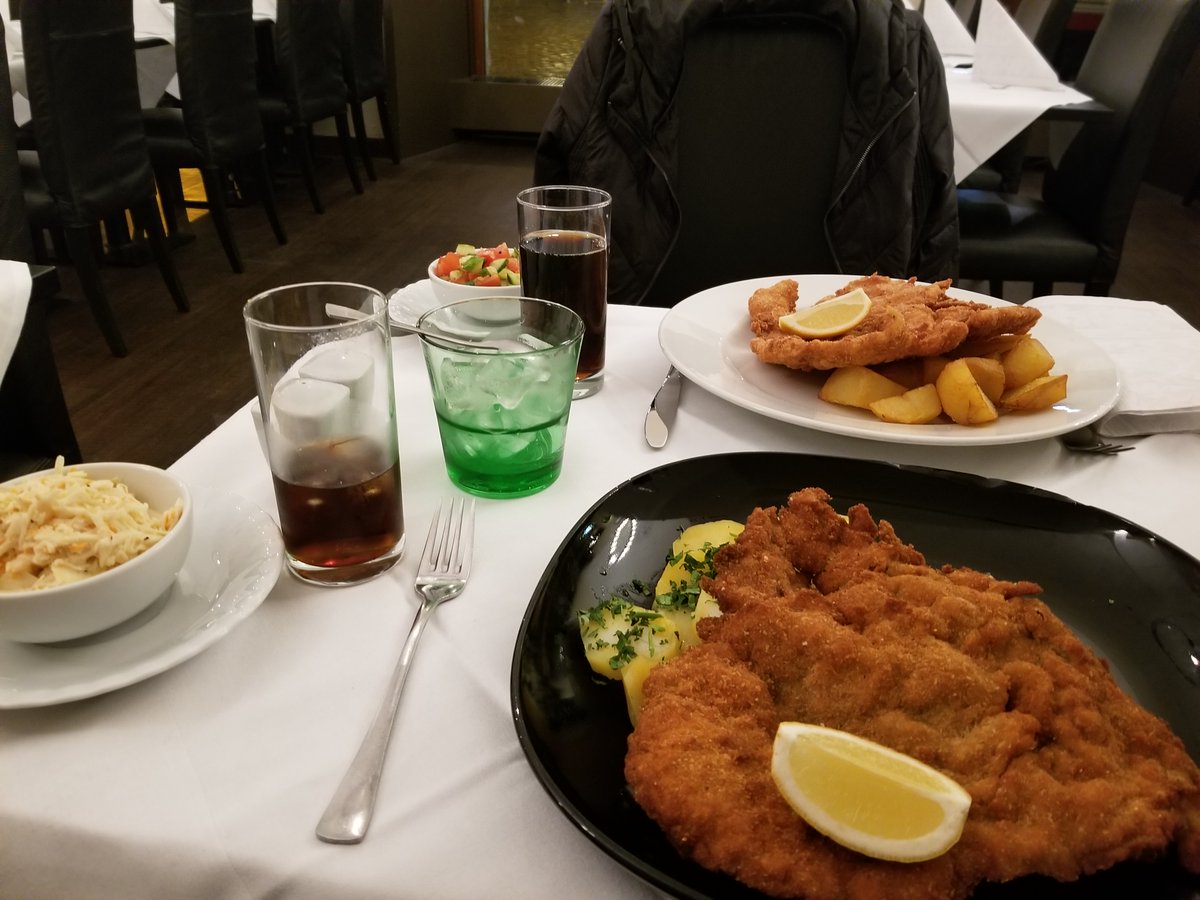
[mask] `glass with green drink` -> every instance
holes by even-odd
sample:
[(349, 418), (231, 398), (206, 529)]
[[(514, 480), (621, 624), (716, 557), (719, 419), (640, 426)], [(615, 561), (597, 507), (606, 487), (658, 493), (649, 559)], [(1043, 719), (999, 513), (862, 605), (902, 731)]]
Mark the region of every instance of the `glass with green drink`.
[(578, 315), (561, 304), (525, 297), (490, 297), (457, 302), (430, 310), (420, 318), (421, 341), (431, 384), (445, 462), (450, 479), (466, 492), (486, 497), (520, 497), (540, 491), (554, 482), (561, 471), (566, 430), (584, 324)]

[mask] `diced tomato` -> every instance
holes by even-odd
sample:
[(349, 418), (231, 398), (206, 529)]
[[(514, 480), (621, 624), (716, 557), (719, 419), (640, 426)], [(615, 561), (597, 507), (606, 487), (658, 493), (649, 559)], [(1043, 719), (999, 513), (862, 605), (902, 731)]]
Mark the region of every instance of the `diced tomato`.
[(476, 280), (472, 283), (477, 286), (486, 287), (501, 286), (501, 281), (498, 275), (486, 275), (475, 279)]
[(507, 266), (508, 271), (518, 274), (520, 273), (520, 266), (519, 257), (513, 254), (509, 259)]
[(441, 256), (438, 261), (434, 272), (440, 277), (447, 277), (451, 272), (460, 268), (461, 264), (460, 258), (457, 253), (450, 251)]
[(506, 243), (503, 242), (495, 247), (496, 258), (507, 258), (511, 256), (511, 253)]

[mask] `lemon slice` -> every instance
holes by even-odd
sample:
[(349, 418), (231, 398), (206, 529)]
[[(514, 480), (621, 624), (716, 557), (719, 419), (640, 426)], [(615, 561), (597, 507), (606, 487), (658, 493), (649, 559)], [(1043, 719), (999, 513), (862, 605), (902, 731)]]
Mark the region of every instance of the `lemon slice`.
[(837, 336), (846, 333), (862, 322), (870, 310), (872, 301), (861, 287), (847, 293), (780, 317), (779, 326), (783, 331), (808, 338), (824, 338)]
[(937, 857), (954, 845), (960, 837), (971, 802), (970, 796), (961, 786), (942, 773), (909, 756), (846, 732), (805, 723), (785, 722), (779, 725), (774, 743), (771, 774), (789, 805), (815, 829), (845, 847), (875, 858), (903, 862), (916, 862)]

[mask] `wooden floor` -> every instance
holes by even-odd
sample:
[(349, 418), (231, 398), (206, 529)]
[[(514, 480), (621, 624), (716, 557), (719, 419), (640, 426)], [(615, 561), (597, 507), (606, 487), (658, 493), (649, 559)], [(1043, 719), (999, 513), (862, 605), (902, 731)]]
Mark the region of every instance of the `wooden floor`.
[[(532, 140), (469, 140), (394, 164), (377, 159), (378, 182), (365, 182), (365, 194), (355, 196), (338, 158), (321, 159), (319, 177), (327, 212), (315, 215), (299, 180), (285, 182), (279, 196), (289, 244), (277, 245), (260, 207), (234, 209), (234, 225), (247, 269), (243, 275), (232, 274), (208, 221), (192, 224), (196, 239), (173, 254), (191, 301), (191, 312), (177, 313), (154, 267), (106, 269), (106, 282), (130, 352), (123, 360), (110, 356), (69, 267), (60, 269), (63, 288), (49, 323), (65, 393), (85, 460), (125, 460), (164, 466), (170, 464), (254, 395), (253, 382), (241, 312), (245, 299), (271, 286), (309, 280), (355, 281), (386, 290), (420, 279), (430, 258), (461, 241), (482, 243), (515, 242), (515, 193), (532, 181)], [(1200, 240), (1200, 203), (1185, 209), (1178, 197), (1146, 186), (1139, 199), (1114, 295), (1167, 302), (1200, 328), (1200, 296), (1193, 273)], [(1014, 285), (1008, 299), (1024, 299), (1019, 286)]]

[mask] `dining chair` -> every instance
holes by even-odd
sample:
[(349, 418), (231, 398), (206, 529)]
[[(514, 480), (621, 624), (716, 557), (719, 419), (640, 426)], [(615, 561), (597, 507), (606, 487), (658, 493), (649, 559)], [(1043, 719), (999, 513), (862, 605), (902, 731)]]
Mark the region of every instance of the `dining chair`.
[(1187, 64), (1200, 41), (1200, 0), (1111, 0), (1079, 70), (1076, 87), (1113, 111), (1111, 116), (1082, 124), (1055, 168), (1047, 173), (1040, 197), (963, 188), (958, 191), (960, 234), (960, 278), (989, 281), (992, 295), (1001, 297), (1005, 281), (1033, 282), (1034, 296), (1050, 293), (1055, 282), (1083, 283), (1087, 294), (1107, 295), (1117, 273), (1131, 213), (1154, 141)]
[[(0, 481), (51, 467), (60, 453), (69, 464), (83, 461), (63, 392), (47, 324), (47, 307), (60, 285), (55, 267), (33, 266), (31, 294), (19, 334), (7, 367), (0, 374), (0, 459)], [(31, 262), (33, 245), (25, 210), (16, 143), (17, 129), (13, 116), (11, 83), (6, 65), (0, 73), (0, 259)], [(0, 27), (0, 56), (4, 56), (5, 36)]]
[[(1015, 22), (1047, 61), (1053, 64), (1059, 47), (1065, 34), (1076, 0), (1021, 0), (1012, 17)], [(1032, 126), (1025, 129), (979, 166), (959, 186), (1016, 193), (1019, 188), (1033, 131)]]
[(388, 155), (394, 164), (399, 164), (399, 155), (392, 130), (387, 99), (387, 68), (384, 49), (382, 0), (341, 0), (342, 38), (342, 54), (352, 122), (364, 168), (370, 180), (375, 181), (377, 177), (369, 148), (364, 118), (363, 103), (374, 98), (384, 142)]
[(113, 355), (125, 356), (128, 352), (108, 299), (100, 270), (99, 224), (107, 218), (131, 212), (135, 226), (145, 234), (169, 292), (181, 313), (190, 306), (170, 255), (159, 214), (137, 83), (131, 0), (24, 0), (21, 6), (24, 52), (36, 151), (20, 151), (25, 206), (34, 229), (58, 229), (92, 311)]
[[(538, 142), (534, 184), (583, 183), (607, 189), (613, 196), (609, 273), (609, 302), (670, 306), (698, 291), (725, 282), (766, 275), (840, 272), (938, 278), (956, 274), (957, 236), (951, 136), (944, 69), (923, 18), (900, 3), (784, 2), (693, 3), (681, 19), (680, 32), (627, 26), (639, 35), (636, 49), (623, 44), (630, 10), (621, 2), (612, 3), (613, 47), (602, 45), (605, 28), (593, 29)], [(678, 67), (637, 74), (645, 59), (679, 60)], [(610, 61), (626, 54), (623, 73)]]
[[(279, 215), (266, 154), (265, 136), (258, 101), (255, 36), (251, 0), (175, 0), (176, 54), (182, 108), (161, 106), (142, 111), (169, 235), (176, 231), (178, 207), (207, 209), (233, 272), (245, 271), (229, 218), (226, 196), (228, 175), (235, 174), (243, 197), (252, 194), (261, 200), (278, 244), (288, 243)], [(186, 200), (182, 192), (179, 170), (197, 168), (203, 180), (205, 200)]]
[[(300, 168), (315, 212), (324, 213), (324, 207), (317, 187), (312, 149), (313, 123), (333, 118), (344, 163), (354, 191), (360, 195), (363, 191), (353, 153), (347, 116), (348, 98), (342, 55), (340, 0), (279, 0), (273, 29), (274, 37), (271, 48), (273, 59), (266, 64), (260, 59), (260, 110), (267, 129), (291, 131), (290, 147)], [(268, 77), (261, 77), (264, 68)]]

